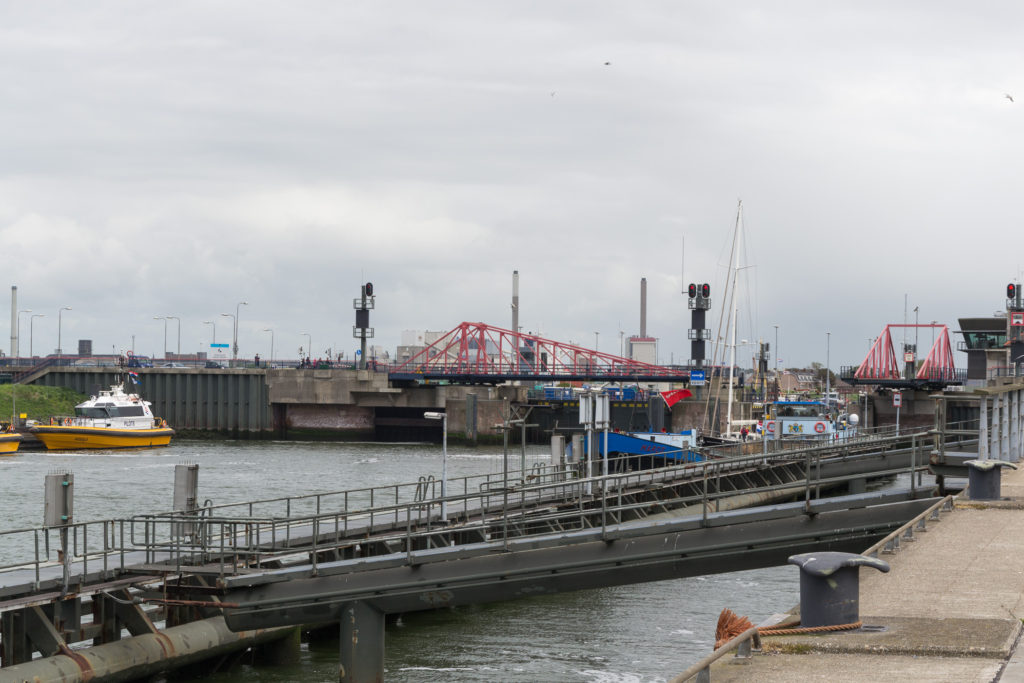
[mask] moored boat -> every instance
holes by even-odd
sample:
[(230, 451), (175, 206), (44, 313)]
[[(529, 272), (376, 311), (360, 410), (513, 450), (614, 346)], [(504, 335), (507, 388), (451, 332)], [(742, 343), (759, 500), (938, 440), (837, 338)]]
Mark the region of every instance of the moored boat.
[(17, 454), (22, 439), (22, 435), (12, 432), (10, 433), (0, 433), (0, 456), (9, 456)]
[(856, 435), (858, 420), (856, 415), (835, 417), (827, 403), (820, 401), (777, 401), (767, 405), (767, 419), (762, 426), (769, 438), (774, 438), (777, 433), (780, 437), (828, 440), (838, 440), (851, 438)]
[[(596, 434), (598, 457), (604, 457), (607, 443), (607, 454), (613, 457), (641, 456), (646, 458), (642, 467), (655, 467), (682, 462), (696, 462), (705, 459), (698, 450), (698, 436), (697, 429), (674, 433), (662, 432), (632, 432), (624, 433), (613, 431), (606, 434), (600, 432)], [(589, 452), (586, 438), (582, 443), (584, 456)]]
[(142, 399), (136, 394), (125, 393), (123, 384), (117, 384), (75, 407), (75, 416), (69, 417), (51, 418), (50, 424), (33, 426), (30, 431), (50, 450), (85, 449), (141, 448), (168, 445), (175, 431), (153, 415), (149, 402)]

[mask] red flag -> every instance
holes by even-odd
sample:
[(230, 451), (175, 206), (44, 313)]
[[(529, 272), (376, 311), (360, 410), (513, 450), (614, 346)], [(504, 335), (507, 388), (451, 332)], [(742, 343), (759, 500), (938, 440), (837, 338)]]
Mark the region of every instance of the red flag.
[(659, 393), (665, 402), (667, 407), (670, 408), (682, 399), (692, 397), (693, 394), (687, 389), (678, 389)]

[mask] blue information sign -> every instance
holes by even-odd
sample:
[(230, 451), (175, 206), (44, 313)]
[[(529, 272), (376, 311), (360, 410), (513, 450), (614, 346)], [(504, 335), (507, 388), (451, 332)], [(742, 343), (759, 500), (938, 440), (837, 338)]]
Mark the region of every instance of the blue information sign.
[(705, 370), (690, 370), (690, 385), (705, 385)]

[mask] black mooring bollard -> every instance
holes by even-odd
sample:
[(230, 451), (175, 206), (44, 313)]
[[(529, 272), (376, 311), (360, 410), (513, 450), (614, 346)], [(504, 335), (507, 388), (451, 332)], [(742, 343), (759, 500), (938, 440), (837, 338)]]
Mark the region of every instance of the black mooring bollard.
[(971, 460), (964, 463), (968, 466), (969, 494), (969, 500), (998, 500), (1001, 496), (1001, 468), (1006, 467), (1016, 469), (1016, 465), (1010, 462), (995, 460)]
[(838, 552), (821, 552), (795, 555), (788, 558), (788, 563), (800, 566), (800, 627), (833, 626), (859, 622), (859, 568), (864, 565), (887, 573), (890, 569), (888, 562), (852, 553)]

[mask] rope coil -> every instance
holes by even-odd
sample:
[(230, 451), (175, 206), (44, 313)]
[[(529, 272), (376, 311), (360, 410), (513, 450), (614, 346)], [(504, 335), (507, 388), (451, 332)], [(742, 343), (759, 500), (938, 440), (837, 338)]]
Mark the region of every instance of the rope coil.
[[(846, 624), (811, 627), (799, 627), (799, 621), (791, 622), (774, 626), (758, 627), (758, 634), (762, 636), (795, 635), (828, 632), (833, 632), (856, 629), (862, 627), (862, 621)], [(716, 650), (733, 638), (754, 626), (747, 617), (738, 615), (728, 609), (724, 609), (720, 614), (716, 628), (714, 649)]]

